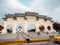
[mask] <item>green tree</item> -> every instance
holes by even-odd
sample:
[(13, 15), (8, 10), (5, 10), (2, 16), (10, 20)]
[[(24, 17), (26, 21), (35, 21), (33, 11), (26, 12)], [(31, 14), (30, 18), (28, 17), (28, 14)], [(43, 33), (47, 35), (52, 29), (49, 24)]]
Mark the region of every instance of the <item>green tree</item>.
[(59, 32), (60, 35), (60, 24), (56, 22), (54, 23), (53, 24), (53, 29), (54, 29), (58, 32)]

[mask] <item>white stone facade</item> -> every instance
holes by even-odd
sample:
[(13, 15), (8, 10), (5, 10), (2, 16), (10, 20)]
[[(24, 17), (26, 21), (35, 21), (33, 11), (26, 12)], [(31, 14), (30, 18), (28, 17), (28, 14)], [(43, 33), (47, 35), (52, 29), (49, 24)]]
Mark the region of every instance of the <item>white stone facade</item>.
[[(53, 28), (52, 26), (53, 22), (52, 21), (47, 19), (47, 21), (44, 21), (44, 18), (40, 18), (37, 20), (36, 21), (36, 16), (32, 16), (32, 14), (27, 16), (26, 15), (27, 20), (24, 19), (24, 16), (16, 16), (17, 19), (15, 21), (13, 18), (9, 17), (4, 21), (4, 29), (2, 30), (2, 34), (7, 33), (7, 26), (10, 25), (11, 25), (13, 30), (12, 33), (16, 33), (17, 32), (16, 27), (17, 25), (21, 24), (25, 27), (24, 28), (22, 31), (26, 33), (28, 33), (27, 29), (28, 25), (32, 23), (33, 24), (35, 25), (36, 29), (35, 33), (36, 32), (40, 31), (39, 28), (40, 25), (44, 25), (45, 27), (44, 32), (48, 32), (46, 31), (51, 32), (56, 32)], [(47, 28), (47, 26), (51, 26), (51, 30), (49, 31)]]

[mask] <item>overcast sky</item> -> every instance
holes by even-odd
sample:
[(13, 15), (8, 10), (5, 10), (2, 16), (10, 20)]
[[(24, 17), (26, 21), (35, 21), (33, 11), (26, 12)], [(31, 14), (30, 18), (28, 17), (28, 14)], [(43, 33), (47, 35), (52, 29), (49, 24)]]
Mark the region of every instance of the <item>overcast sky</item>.
[(53, 20), (59, 22), (60, 22), (60, 0), (0, 0), (0, 23), (2, 24), (3, 21), (1, 21), (1, 18), (5, 17), (4, 16), (4, 14), (12, 13), (16, 13), (30, 11), (30, 12), (33, 11), (31, 12), (36, 12), (40, 14), (45, 15), (49, 17), (53, 17)]

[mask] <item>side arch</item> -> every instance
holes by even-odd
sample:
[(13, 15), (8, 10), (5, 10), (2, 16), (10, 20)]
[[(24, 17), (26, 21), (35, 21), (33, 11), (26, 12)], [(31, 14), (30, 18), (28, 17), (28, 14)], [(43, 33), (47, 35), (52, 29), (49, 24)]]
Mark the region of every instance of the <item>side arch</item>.
[(13, 32), (13, 28), (12, 25), (7, 25), (6, 29), (7, 27), (7, 33), (12, 33)]
[(27, 30), (29, 32), (35, 32), (36, 31), (36, 27), (35, 24), (31, 23), (29, 25), (28, 23)]

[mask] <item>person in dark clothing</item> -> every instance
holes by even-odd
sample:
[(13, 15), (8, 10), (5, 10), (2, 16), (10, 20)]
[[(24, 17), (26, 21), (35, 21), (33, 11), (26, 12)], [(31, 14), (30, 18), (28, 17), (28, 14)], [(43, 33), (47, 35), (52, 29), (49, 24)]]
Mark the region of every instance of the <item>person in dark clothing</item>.
[(28, 34), (26, 39), (27, 43), (30, 43), (30, 39)]

